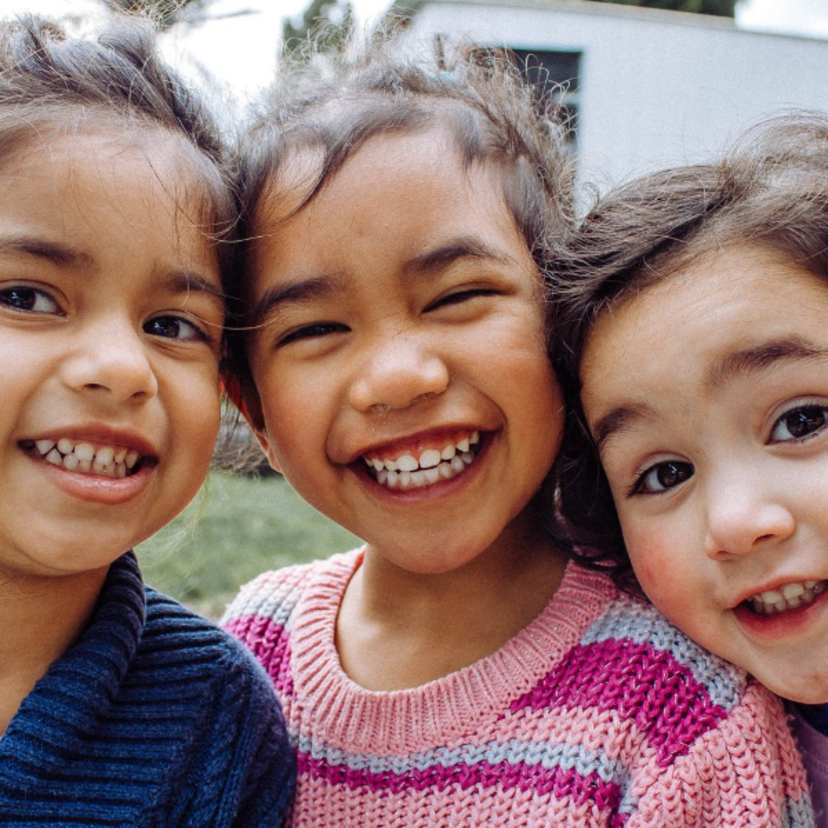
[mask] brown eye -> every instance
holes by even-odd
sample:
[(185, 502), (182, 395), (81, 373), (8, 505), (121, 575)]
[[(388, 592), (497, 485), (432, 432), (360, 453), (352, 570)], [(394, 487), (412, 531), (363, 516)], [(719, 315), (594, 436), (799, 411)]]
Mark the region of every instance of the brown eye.
[(771, 436), (771, 443), (791, 442), (801, 440), (821, 431), (828, 421), (828, 410), (825, 406), (817, 405), (808, 405), (799, 407), (787, 412), (775, 423)]
[(694, 468), (692, 464), (678, 461), (667, 461), (655, 465), (646, 471), (640, 478), (635, 488), (634, 493), (650, 494), (661, 492), (674, 488), (692, 477), (694, 473)]

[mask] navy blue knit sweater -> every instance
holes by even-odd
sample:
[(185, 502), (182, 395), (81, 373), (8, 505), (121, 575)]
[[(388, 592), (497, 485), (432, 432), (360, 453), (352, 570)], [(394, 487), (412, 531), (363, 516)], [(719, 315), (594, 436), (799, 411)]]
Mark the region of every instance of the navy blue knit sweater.
[(245, 650), (218, 628), (143, 585), (136, 560), (130, 552), (112, 565), (90, 624), (78, 642), (56, 661), (23, 703), (0, 742), (0, 824), (28, 828), (76, 828), (80, 826), (145, 826), (149, 828), (261, 828), (280, 825), (288, 806), (295, 772), (283, 720), (269, 681)]

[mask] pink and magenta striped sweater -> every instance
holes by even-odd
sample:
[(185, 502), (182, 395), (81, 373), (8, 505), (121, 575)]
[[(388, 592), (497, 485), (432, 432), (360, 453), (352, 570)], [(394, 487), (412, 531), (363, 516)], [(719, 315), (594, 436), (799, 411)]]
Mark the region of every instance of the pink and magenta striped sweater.
[(619, 592), (609, 579), (570, 563), (560, 589), (532, 623), (494, 654), (462, 670), (418, 688), (393, 692), (368, 692), (351, 681), (341, 670), (334, 643), (335, 620), (346, 584), (361, 561), (361, 553), (353, 552), (325, 561), (264, 574), (243, 589), (228, 611), (224, 625), (250, 647), (274, 680), (298, 755), (299, 777), (291, 824), (313, 828), (408, 828), (452, 826), (649, 826), (770, 826), (812, 826), (811, 807), (800, 762), (778, 701), (736, 668), (711, 656), (676, 630), (649, 605)]

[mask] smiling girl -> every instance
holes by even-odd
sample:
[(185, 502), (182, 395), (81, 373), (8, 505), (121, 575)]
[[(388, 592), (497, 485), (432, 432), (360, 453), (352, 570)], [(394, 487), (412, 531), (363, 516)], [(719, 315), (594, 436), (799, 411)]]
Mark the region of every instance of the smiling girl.
[(775, 692), (793, 701), (816, 802), (828, 825), (828, 445), (828, 121), (822, 117), (779, 118), (751, 135), (720, 163), (671, 170), (634, 182), (606, 198), (586, 219), (572, 245), (572, 264), (559, 288), (568, 298), (559, 304), (559, 327), (571, 393), (581, 392), (581, 423), (574, 422), (566, 444), (561, 487), (563, 509), (584, 549), (603, 550), (604, 560), (591, 553), (589, 561), (612, 566), (620, 577), (632, 565), (637, 582), (654, 604), (675, 624), (709, 650), (737, 664)]
[(743, 674), (706, 655), (656, 614), (625, 603), (610, 579), (570, 564), (544, 528), (544, 515), (554, 508), (547, 481), (560, 444), (564, 417), (561, 393), (547, 353), (542, 275), (568, 231), (569, 188), (560, 133), (506, 59), (488, 50), (440, 51), (407, 59), (403, 43), (373, 45), (366, 59), (340, 59), (335, 76), (281, 76), (281, 97), (248, 136), (241, 180), (247, 271), (244, 293), (250, 329), (236, 366), (240, 398), (271, 462), (311, 504), (365, 540), (362, 548), (326, 561), (265, 574), (242, 591), (225, 620), (265, 665), (283, 702), (300, 767), (292, 823), (297, 826), (604, 826), (711, 825), (722, 814), (728, 825), (809, 825), (809, 804), (780, 711), (768, 692), (746, 684)]
[(0, 388), (0, 628), (0, 825), (34, 826), (277, 826), (287, 807), (292, 768), (280, 712), (264, 675), (232, 638), (144, 585), (132, 548), (178, 514), (199, 489), (208, 469), (219, 421), (218, 373), (225, 309), (220, 238), (233, 220), (232, 201), (221, 174), (221, 149), (203, 112), (157, 60), (145, 29), (127, 23), (96, 41), (66, 40), (54, 25), (32, 19), (0, 26)]

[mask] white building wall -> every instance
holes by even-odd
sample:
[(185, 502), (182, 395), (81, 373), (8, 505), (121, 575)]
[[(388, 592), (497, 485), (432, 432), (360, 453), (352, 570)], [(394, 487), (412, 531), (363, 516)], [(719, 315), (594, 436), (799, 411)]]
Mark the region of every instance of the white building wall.
[(413, 29), (418, 34), (441, 32), (466, 36), (478, 42), (521, 49), (577, 51), (582, 52), (578, 144), (581, 178), (604, 186), (665, 165), (697, 161), (717, 152), (747, 125), (770, 114), (797, 107), (828, 109), (828, 42), (738, 30), (731, 20), (586, 2), (557, 2), (498, 5), (457, 1), (453, 2), (425, 2), (415, 15)]

